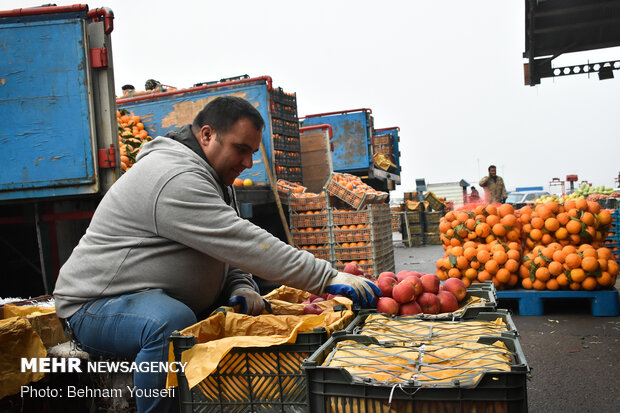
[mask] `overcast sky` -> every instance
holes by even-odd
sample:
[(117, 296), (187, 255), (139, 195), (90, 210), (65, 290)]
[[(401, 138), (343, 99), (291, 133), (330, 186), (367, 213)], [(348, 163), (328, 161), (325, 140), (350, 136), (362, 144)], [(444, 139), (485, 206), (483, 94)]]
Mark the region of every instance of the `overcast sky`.
[[(372, 108), (376, 128), (400, 126), (402, 182), (395, 193), (415, 190), (415, 178), (425, 178), (427, 183), (452, 182), (464, 179), (474, 184), (486, 174), (487, 165), (495, 163), (509, 190), (519, 186), (542, 186), (548, 190), (551, 178), (574, 174), (597, 185), (614, 186), (620, 167), (619, 111), (620, 71), (615, 71), (616, 79), (600, 81), (597, 76), (578, 75), (544, 80), (536, 88), (523, 85), (524, 1), (424, 1), (323, 1), (245, 1), (155, 1), (103, 0), (88, 7), (111, 7), (115, 16), (112, 36), (116, 91), (120, 96), (122, 84), (132, 83), (141, 91), (150, 77), (179, 88), (241, 74), (272, 76), (275, 85), (297, 94), (299, 115), (359, 108)], [(620, 47), (559, 57), (553, 66), (620, 59)], [(36, 6), (43, 1), (0, 1), (1, 9)]]

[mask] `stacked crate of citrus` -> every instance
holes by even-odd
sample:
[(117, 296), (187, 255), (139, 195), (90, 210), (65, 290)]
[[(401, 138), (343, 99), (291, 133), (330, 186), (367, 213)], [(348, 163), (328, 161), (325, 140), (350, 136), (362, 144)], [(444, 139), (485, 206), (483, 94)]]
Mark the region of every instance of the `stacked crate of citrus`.
[(143, 144), (152, 139), (141, 120), (140, 116), (132, 115), (126, 110), (122, 109), (117, 111), (118, 132), (121, 169), (125, 171), (132, 167)]
[(437, 261), (437, 275), (443, 279), (454, 277), (461, 278), (467, 284), (490, 280), (500, 289), (518, 287), (555, 290), (560, 288), (577, 290), (581, 289), (590, 290), (613, 287), (618, 271), (618, 265), (611, 251), (602, 245), (612, 220), (610, 211), (601, 209), (599, 203), (578, 199), (567, 201), (563, 204), (552, 202), (524, 207), (517, 211), (509, 204), (480, 206), (471, 211), (452, 211), (442, 218), (440, 225), (441, 238), (446, 254)]

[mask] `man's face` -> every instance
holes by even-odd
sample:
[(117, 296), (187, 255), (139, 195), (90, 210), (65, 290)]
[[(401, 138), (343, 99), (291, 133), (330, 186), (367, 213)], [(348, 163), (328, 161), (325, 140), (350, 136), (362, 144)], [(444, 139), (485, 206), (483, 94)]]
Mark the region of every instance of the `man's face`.
[(200, 130), (199, 141), (208, 160), (220, 177), (225, 185), (231, 185), (243, 170), (251, 168), (253, 164), (252, 155), (259, 150), (262, 137), (262, 130), (257, 130), (251, 121), (246, 118), (241, 118), (224, 134), (219, 133), (207, 125), (203, 126)]
[(492, 177), (496, 176), (496, 168), (490, 168), (489, 171), (489, 176)]

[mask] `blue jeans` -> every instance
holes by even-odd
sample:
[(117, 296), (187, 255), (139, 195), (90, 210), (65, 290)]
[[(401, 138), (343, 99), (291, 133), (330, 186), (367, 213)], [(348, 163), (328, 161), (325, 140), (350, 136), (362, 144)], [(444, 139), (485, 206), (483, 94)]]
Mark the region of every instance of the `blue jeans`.
[[(69, 320), (74, 335), (84, 351), (90, 354), (125, 358), (137, 362), (168, 362), (169, 337), (174, 330), (181, 330), (197, 322), (194, 312), (183, 303), (166, 295), (162, 289), (154, 289), (120, 296), (108, 297), (89, 302), (80, 308)], [(179, 407), (178, 394), (173, 397), (137, 397), (136, 402), (139, 412), (162, 412), (177, 411)], [(134, 386), (139, 389), (164, 389), (167, 374), (134, 371)]]

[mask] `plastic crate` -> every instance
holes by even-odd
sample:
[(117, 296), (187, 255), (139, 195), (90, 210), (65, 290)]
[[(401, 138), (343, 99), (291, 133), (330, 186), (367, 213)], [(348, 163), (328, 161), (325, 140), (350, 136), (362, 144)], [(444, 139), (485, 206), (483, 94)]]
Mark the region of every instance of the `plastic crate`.
[(384, 203), (388, 197), (388, 193), (381, 193), (377, 194), (371, 193), (356, 193), (346, 188), (337, 181), (333, 173), (324, 187), (326, 192), (337, 197), (357, 210), (363, 209), (366, 205), (374, 203)]
[(375, 146), (386, 145), (392, 145), (392, 136), (390, 135), (381, 135), (379, 136), (374, 136), (373, 141), (373, 142)]
[(429, 191), (424, 196), (424, 200), (428, 202), (430, 207), (435, 211), (443, 211), (445, 207), (445, 204), (438, 199), (435, 195), (434, 193)]
[(305, 249), (305, 251), (307, 251), (314, 255), (317, 258), (329, 261), (333, 260), (332, 259), (331, 250), (332, 249), (327, 246), (326, 247), (320, 248), (315, 248)]
[(300, 214), (292, 210), (290, 214), (291, 224), (292, 228), (322, 227), (326, 227), (328, 224), (328, 216), (327, 209), (318, 213), (308, 214)]
[(441, 242), (440, 233), (436, 232), (425, 232), (424, 235), (424, 240), (425, 244), (430, 245), (441, 245)]
[[(324, 328), (318, 328), (312, 333), (299, 333), (295, 343), (261, 348), (233, 348), (218, 365), (216, 371), (192, 389), (189, 389), (184, 373), (177, 373), (181, 413), (198, 412), (239, 412), (243, 411), (254, 412), (306, 412), (308, 408), (306, 380), (300, 365), (327, 340), (327, 333)], [(180, 361), (182, 352), (194, 346), (197, 342), (193, 336), (184, 336), (172, 334), (171, 338), (175, 359)]]
[(293, 240), (296, 245), (308, 245), (325, 244), (329, 243), (329, 230), (325, 229), (320, 230), (312, 231), (303, 231), (295, 230), (291, 231), (291, 233)]
[[(335, 243), (354, 242), (367, 241), (371, 241), (371, 230), (369, 226), (365, 228), (346, 229), (334, 228), (333, 231), (333, 239)], [(364, 225), (363, 223), (358, 225)]]
[(423, 213), (424, 217), (424, 220), (427, 225), (430, 224), (434, 224), (438, 225), (442, 216), (444, 216), (444, 215), (443, 211), (439, 211), (431, 212), (428, 211)]
[(297, 211), (320, 210), (326, 209), (326, 197), (320, 195), (312, 196), (300, 197), (295, 194), (291, 194), (288, 201), (289, 206), (292, 210)]
[[(480, 312), (474, 317), (454, 321), (445, 319), (433, 320), (426, 320), (412, 316), (389, 316), (385, 314), (380, 314), (372, 310), (362, 310), (352, 322), (348, 325), (344, 331), (349, 334), (359, 334), (373, 336), (383, 343), (396, 342), (415, 343), (419, 345), (439, 340), (476, 341), (471, 339), (472, 331), (479, 326), (472, 323), (488, 323), (488, 333), (483, 335), (496, 335), (510, 337), (518, 337), (518, 331), (510, 314), (507, 310), (499, 309), (492, 312)], [(448, 336), (443, 338), (442, 323), (448, 323), (452, 326), (459, 327)], [(380, 339), (373, 334), (376, 329), (383, 330), (380, 334), (385, 335), (384, 339)], [(495, 323), (496, 319), (501, 319), (505, 325), (499, 327)], [(368, 325), (367, 320), (370, 315), (375, 317)], [(387, 322), (392, 324), (385, 328)], [(386, 318), (383, 322), (381, 317)]]
[(335, 345), (340, 341), (351, 340), (365, 344), (378, 343), (370, 337), (347, 335), (333, 337), (316, 351), (311, 357), (303, 362), (302, 367), (307, 379), (309, 395), (309, 408), (312, 413), (340, 412), (355, 413), (377, 412), (507, 412), (527, 412), (527, 385), (526, 381), (529, 368), (520, 344), (517, 339), (506, 337), (482, 337), (477, 341), (482, 344), (491, 344), (497, 341), (503, 342), (512, 354), (512, 360), (509, 371), (486, 371), (474, 386), (461, 384), (457, 379), (448, 385), (438, 386), (425, 386), (415, 381), (400, 383), (387, 383), (372, 381), (363, 382), (355, 378), (343, 368), (321, 366)]
[(409, 227), (409, 232), (413, 235), (418, 235), (422, 237), (424, 232), (424, 228), (422, 223), (411, 223), (407, 226)]
[(422, 222), (422, 212), (418, 211), (408, 211), (410, 212), (406, 212), (407, 222), (410, 223), (414, 224), (418, 224)]

